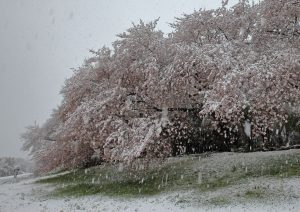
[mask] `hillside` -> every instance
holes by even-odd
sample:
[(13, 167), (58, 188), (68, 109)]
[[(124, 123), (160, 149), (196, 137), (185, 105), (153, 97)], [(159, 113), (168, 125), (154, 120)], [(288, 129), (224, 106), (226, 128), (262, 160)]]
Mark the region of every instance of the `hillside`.
[(244, 210), (251, 211), (298, 211), (300, 207), (300, 150), (266, 152), (246, 153), (208, 153), (174, 158), (170, 158), (160, 166), (151, 167), (146, 171), (139, 170), (135, 171), (130, 171), (123, 169), (118, 165), (106, 165), (85, 169), (80, 169), (40, 178), (34, 178), (14, 183), (6, 179), (6, 183), (0, 179), (1, 188), (0, 197), (0, 211), (58, 211), (109, 211), (217, 211), (221, 210), (236, 211)]

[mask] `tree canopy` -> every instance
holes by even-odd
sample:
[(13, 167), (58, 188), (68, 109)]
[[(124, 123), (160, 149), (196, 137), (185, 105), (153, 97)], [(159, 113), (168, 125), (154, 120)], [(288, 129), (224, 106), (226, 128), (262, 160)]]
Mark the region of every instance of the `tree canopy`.
[(167, 35), (155, 28), (159, 19), (149, 23), (141, 21), (119, 35), (112, 48), (104, 47), (97, 51), (90, 50), (94, 56), (85, 61), (81, 67), (75, 70), (73, 76), (66, 81), (62, 90), (63, 102), (43, 126), (30, 126), (22, 136), (24, 141), (24, 150), (30, 150), (41, 171), (47, 171), (59, 168), (70, 168), (106, 162), (113, 163), (121, 162), (127, 165), (142, 157), (147, 163), (153, 159), (161, 159), (174, 155), (212, 150), (228, 150), (241, 147), (250, 148), (286, 145), (291, 141), (291, 133), (299, 133), (300, 115), (300, 2), (296, 0), (265, 0), (257, 4), (251, 4), (246, 0), (242, 0), (230, 9), (226, 7), (227, 1), (223, 1), (223, 7), (211, 10), (200, 10), (176, 19), (172, 24), (173, 32)]

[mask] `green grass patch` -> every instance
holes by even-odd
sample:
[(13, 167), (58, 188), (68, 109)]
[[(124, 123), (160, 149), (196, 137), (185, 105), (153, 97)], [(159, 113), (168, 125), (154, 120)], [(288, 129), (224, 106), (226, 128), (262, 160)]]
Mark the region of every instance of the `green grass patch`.
[(187, 189), (193, 186), (196, 182), (197, 176), (192, 170), (191, 165), (193, 160), (185, 160), (168, 164), (156, 169), (142, 170), (135, 171), (125, 170), (120, 172), (116, 166), (107, 166), (95, 167), (88, 169), (81, 169), (75, 170), (67, 174), (39, 180), (35, 183), (49, 183), (58, 185), (58, 189), (53, 193), (60, 196), (65, 195), (79, 196), (96, 194), (99, 193), (111, 196), (129, 196), (133, 197), (138, 196), (145, 196), (154, 195), (162, 192), (169, 191), (179, 188), (183, 189)]
[(232, 176), (223, 176), (225, 177), (218, 178), (214, 178), (205, 180), (200, 184), (198, 186), (199, 190), (202, 192), (208, 191), (215, 190), (229, 186), (235, 183), (234, 181), (234, 177)]
[(249, 166), (247, 171), (246, 176), (253, 177), (265, 176), (278, 177), (284, 178), (300, 176), (300, 155), (298, 154), (296, 155), (287, 155), (279, 157), (272, 157), (267, 160), (261, 162), (263, 163), (259, 164), (253, 164)]
[[(199, 171), (198, 167), (203, 167), (203, 163), (209, 163), (210, 158), (201, 159), (191, 156), (164, 163), (163, 165), (145, 170), (126, 170), (120, 171), (117, 165), (104, 165), (87, 169), (78, 169), (66, 174), (60, 175), (39, 180), (35, 183), (49, 183), (58, 186), (53, 195), (60, 196), (81, 196), (99, 194), (110, 196), (137, 197), (144, 196), (149, 196), (165, 192), (176, 191), (193, 190), (199, 192), (204, 192), (216, 190), (230, 186), (249, 179), (263, 176), (281, 178), (300, 176), (300, 152), (296, 154), (289, 154), (278, 157), (271, 156), (261, 160), (259, 164), (254, 164), (250, 162), (247, 164), (234, 164), (225, 171), (221, 171), (214, 167), (210, 167), (212, 171), (204, 173)], [(247, 197), (254, 197), (260, 194), (250, 191), (244, 195)]]
[(215, 197), (208, 200), (208, 204), (216, 206), (225, 206), (229, 204), (230, 204), (230, 200), (229, 199), (225, 197), (219, 196), (220, 197)]
[(251, 190), (247, 190), (244, 195), (245, 198), (250, 198), (257, 199), (264, 198), (265, 195), (266, 197), (266, 191), (261, 189), (253, 189)]

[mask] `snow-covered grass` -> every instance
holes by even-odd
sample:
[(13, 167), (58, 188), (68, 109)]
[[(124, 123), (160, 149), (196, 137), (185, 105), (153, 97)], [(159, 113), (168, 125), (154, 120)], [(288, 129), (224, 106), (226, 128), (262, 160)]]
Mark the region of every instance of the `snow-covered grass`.
[(194, 155), (177, 158), (171, 158), (159, 167), (153, 168), (146, 171), (131, 171), (122, 170), (117, 166), (102, 166), (62, 173), (56, 175), (39, 178), (30, 178), (30, 175), (18, 177), (17, 181), (12, 177), (0, 178), (0, 212), (14, 211), (119, 211), (218, 211), (300, 211), (300, 149), (275, 152), (237, 153), (221, 153)]
[(15, 177), (13, 176), (0, 177), (0, 185), (2, 184), (13, 183), (18, 182), (25, 179), (31, 178), (34, 175), (31, 173), (23, 173), (18, 175), (17, 174), (17, 178), (13, 178)]
[[(296, 177), (300, 176), (300, 150), (288, 150), (290, 151), (270, 152), (244, 153), (226, 153), (206, 154), (187, 156), (179, 158), (171, 158), (159, 167), (154, 167), (147, 170), (124, 170), (120, 171), (118, 166), (110, 166), (106, 165), (85, 169), (75, 170), (67, 174), (48, 178), (37, 181), (37, 183), (53, 183), (58, 188), (51, 194), (58, 196), (81, 196), (99, 194), (110, 196), (133, 197), (138, 197), (149, 196), (164, 193), (182, 191), (192, 191), (196, 194), (206, 192), (210, 192), (243, 184), (262, 178), (268, 178), (279, 182), (284, 179)], [(253, 190), (249, 187), (241, 197), (252, 197), (261, 192), (261, 190)], [(270, 189), (264, 189), (264, 193), (268, 193)], [(268, 195), (262, 195), (258, 198), (261, 198)], [(240, 197), (236, 194), (235, 199)]]

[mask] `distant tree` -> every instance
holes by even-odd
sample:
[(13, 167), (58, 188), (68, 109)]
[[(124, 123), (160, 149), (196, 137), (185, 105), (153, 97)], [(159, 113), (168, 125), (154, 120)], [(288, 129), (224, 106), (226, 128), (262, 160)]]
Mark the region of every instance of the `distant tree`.
[(42, 140), (41, 129), (36, 123), (33, 125), (31, 125), (26, 128), (26, 132), (24, 132), (21, 136), (22, 139), (24, 143), (23, 142), (22, 150), (25, 151), (29, 151), (30, 156), (31, 155), (34, 155), (38, 150), (42, 148)]

